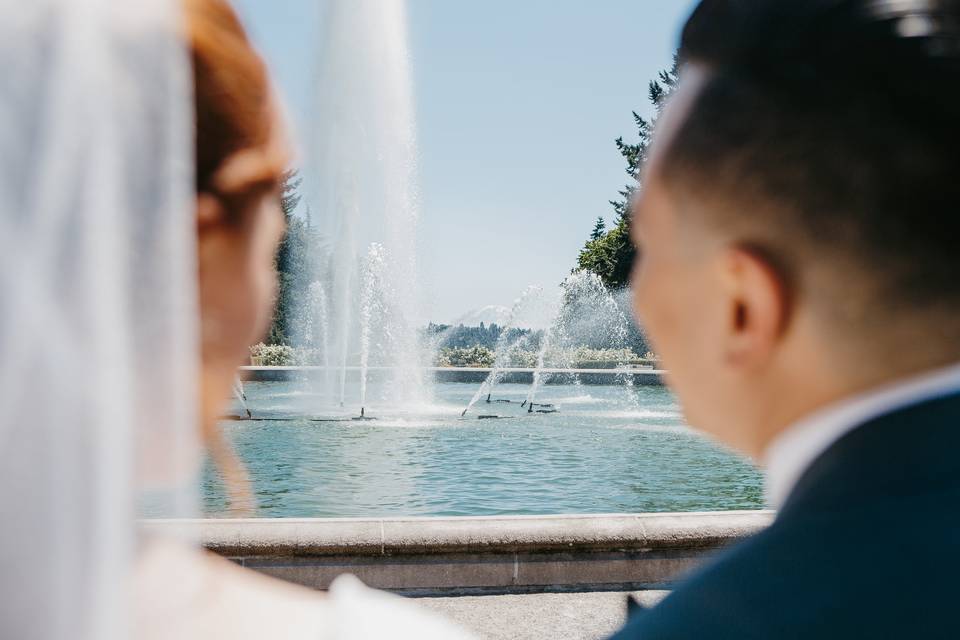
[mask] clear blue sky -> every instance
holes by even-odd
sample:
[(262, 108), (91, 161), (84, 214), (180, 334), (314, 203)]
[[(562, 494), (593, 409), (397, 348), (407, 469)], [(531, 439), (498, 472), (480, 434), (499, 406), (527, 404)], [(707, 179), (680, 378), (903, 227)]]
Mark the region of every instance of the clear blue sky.
[[(695, 3), (689, 0), (408, 0), (408, 7), (420, 150), (421, 230), (421, 270), (428, 297), (425, 319), (448, 322), (476, 307), (508, 304), (529, 284), (554, 285), (567, 275), (597, 216), (611, 217), (609, 201), (625, 183), (624, 162), (612, 142), (619, 136), (634, 137), (631, 109), (648, 114), (647, 82), (671, 62), (681, 25)], [(235, 0), (251, 32), (275, 74), (296, 121), (305, 119), (312, 89), (308, 84), (323, 0)]]

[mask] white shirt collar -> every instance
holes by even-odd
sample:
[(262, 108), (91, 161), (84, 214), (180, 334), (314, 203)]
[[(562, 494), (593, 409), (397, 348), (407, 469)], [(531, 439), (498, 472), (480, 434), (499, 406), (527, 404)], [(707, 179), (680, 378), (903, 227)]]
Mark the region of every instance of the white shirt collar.
[(776, 510), (782, 507), (802, 475), (823, 452), (849, 432), (873, 419), (900, 409), (960, 391), (960, 362), (953, 365), (880, 387), (816, 411), (792, 425), (778, 435), (765, 451), (763, 458), (766, 469), (766, 495), (768, 504)]

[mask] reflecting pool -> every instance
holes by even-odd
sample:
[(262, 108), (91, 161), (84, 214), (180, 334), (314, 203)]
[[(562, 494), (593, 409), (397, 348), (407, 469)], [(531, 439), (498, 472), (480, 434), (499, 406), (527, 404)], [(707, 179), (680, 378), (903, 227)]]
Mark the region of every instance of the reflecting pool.
[[(530, 413), (521, 405), (529, 386), (500, 384), (490, 403), (481, 402), (463, 419), (460, 414), (476, 390), (476, 385), (440, 383), (434, 389), (435, 404), (418, 410), (393, 413), (367, 408), (368, 421), (356, 421), (345, 415), (305, 417), (310, 394), (296, 382), (248, 383), (245, 388), (255, 420), (224, 420), (222, 427), (252, 476), (260, 517), (382, 517), (584, 513), (617, 513), (751, 509), (764, 508), (761, 474), (751, 464), (687, 429), (672, 394), (663, 387), (597, 386), (545, 386), (537, 401), (557, 413)], [(208, 468), (204, 474), (204, 509), (209, 517), (231, 517), (217, 473)]]

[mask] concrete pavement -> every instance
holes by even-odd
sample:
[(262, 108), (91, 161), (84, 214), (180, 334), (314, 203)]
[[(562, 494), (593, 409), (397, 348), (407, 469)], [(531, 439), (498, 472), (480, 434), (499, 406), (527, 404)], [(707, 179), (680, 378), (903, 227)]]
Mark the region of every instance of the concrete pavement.
[[(607, 637), (621, 626), (625, 620), (627, 592), (597, 592), (593, 593), (559, 593), (516, 595), (423, 598), (415, 600), (418, 604), (443, 616), (478, 634), (485, 640), (598, 640)], [(667, 595), (668, 591), (642, 591), (633, 593), (644, 606), (653, 606)]]

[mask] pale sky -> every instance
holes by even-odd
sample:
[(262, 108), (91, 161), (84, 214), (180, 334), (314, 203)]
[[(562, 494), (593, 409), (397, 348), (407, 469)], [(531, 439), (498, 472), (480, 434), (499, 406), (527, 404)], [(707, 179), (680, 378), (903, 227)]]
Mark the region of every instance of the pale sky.
[[(556, 285), (568, 274), (598, 215), (613, 218), (609, 201), (626, 182), (625, 163), (612, 142), (620, 135), (633, 140), (632, 109), (648, 116), (647, 83), (671, 61), (682, 23), (696, 3), (690, 0), (408, 0), (408, 7), (419, 146), (421, 208), (420, 267), (428, 302), (423, 318), (447, 323), (473, 309), (490, 305), (509, 306), (528, 284)], [(272, 68), (295, 120), (304, 121), (312, 92), (309, 82), (323, 0), (235, 0), (252, 34)]]

